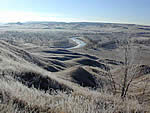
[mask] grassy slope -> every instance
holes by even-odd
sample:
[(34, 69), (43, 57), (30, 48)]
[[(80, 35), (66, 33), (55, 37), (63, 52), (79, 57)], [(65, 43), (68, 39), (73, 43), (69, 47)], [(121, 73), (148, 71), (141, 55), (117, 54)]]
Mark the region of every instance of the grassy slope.
[[(150, 104), (149, 99), (149, 88), (150, 82), (145, 85), (145, 81), (149, 79), (149, 73), (140, 73), (134, 80), (129, 90), (128, 96), (126, 100), (122, 101), (120, 97), (120, 89), (121, 81), (120, 79), (123, 71), (121, 67), (122, 63), (105, 59), (99, 59), (99, 56), (103, 57), (112, 55), (114, 51), (106, 50), (103, 48), (99, 55), (99, 50), (91, 49), (89, 45), (92, 44), (89, 40), (85, 38), (84, 40), (87, 41), (88, 45), (85, 49), (70, 51), (62, 49), (53, 49), (45, 48), (45, 46), (41, 47), (35, 42), (33, 47), (33, 45), (23, 45), (24, 43), (17, 42), (11, 44), (5, 41), (0, 40), (0, 102), (0, 111), (4, 113), (7, 112), (13, 113), (16, 112), (20, 113), (21, 112), (27, 113), (30, 112), (40, 113), (38, 112), (53, 113), (101, 113), (106, 112), (110, 113), (129, 112), (149, 112), (149, 108), (146, 106)], [(120, 32), (120, 25), (116, 27), (108, 29), (104, 26), (94, 27), (90, 25), (81, 25), (79, 26), (74, 24), (71, 26), (76, 27), (74, 32), (85, 33), (90, 29), (91, 33), (95, 32), (99, 32), (99, 27), (101, 27), (101, 31), (114, 32)], [(107, 64), (111, 68), (117, 85), (117, 94), (113, 95), (111, 92), (111, 84), (109, 78), (108, 79)], [(146, 65), (142, 70), (149, 70), (149, 66)], [(106, 39), (104, 42), (105, 45), (110, 43)], [(143, 96), (143, 90), (146, 85), (146, 91)], [(135, 30), (134, 26), (130, 26), (133, 32)], [(66, 29), (73, 28), (67, 25), (66, 25)], [(96, 44), (93, 46), (98, 47), (102, 44)], [(57, 30), (62, 33), (64, 30)], [(98, 56), (93, 56), (92, 52), (93, 53)], [(26, 36), (26, 32), (22, 34)], [(66, 36), (70, 36), (69, 32)], [(109, 28), (111, 26), (106, 24)], [(56, 25), (51, 27), (57, 27)], [(86, 54), (91, 53), (92, 55)]]
[[(128, 110), (138, 110), (136, 111), (143, 110), (139, 106), (136, 100), (128, 100), (123, 104), (120, 99), (112, 95), (112, 94), (93, 91), (87, 89), (74, 84), (73, 82), (70, 82), (57, 77), (55, 74), (49, 72), (34, 64), (23, 57), (21, 57), (25, 55), (22, 49), (13, 46), (7, 43), (2, 41), (0, 44), (1, 48), (1, 53), (0, 57), (1, 59), (0, 64), (1, 70), (0, 89), (1, 99), (1, 103), (0, 108), (2, 112), (28, 112), (33, 110), (35, 112), (51, 112), (49, 113), (58, 112), (63, 112), (67, 113), (72, 112), (72, 113), (76, 112), (80, 113), (102, 112), (108, 111), (107, 112), (119, 111), (126, 110), (129, 106)], [(82, 68), (78, 68), (72, 72), (75, 77), (77, 73), (84, 74), (87, 69)], [(88, 75), (85, 75), (85, 80)], [(91, 74), (90, 76), (95, 76)], [(128, 103), (128, 106), (125, 104)], [(89, 73), (88, 71), (85, 73)]]

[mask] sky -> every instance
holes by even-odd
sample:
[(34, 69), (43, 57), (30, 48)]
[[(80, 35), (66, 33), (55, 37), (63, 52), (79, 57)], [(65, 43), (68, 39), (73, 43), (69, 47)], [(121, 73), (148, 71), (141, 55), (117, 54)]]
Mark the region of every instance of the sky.
[(9, 22), (14, 22), (39, 21), (43, 21), (74, 22), (101, 22), (118, 23), (122, 23), (141, 24), (150, 25), (150, 0), (0, 0), (0, 23)]

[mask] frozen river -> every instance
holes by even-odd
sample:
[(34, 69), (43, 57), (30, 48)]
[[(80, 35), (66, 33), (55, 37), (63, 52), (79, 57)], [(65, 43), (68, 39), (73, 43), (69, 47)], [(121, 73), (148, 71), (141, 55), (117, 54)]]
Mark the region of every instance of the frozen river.
[(77, 44), (77, 45), (73, 47), (69, 48), (66, 49), (72, 49), (81, 48), (85, 46), (87, 44), (85, 42), (79, 39), (79, 37), (71, 37), (73, 38), (69, 38)]

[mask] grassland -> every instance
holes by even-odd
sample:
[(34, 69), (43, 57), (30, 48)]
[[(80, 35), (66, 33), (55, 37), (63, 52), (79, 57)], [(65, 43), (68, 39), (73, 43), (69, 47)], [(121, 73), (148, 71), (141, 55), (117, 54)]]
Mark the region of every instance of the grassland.
[[(150, 76), (150, 55), (149, 48), (150, 26), (135, 25), (129, 24), (90, 23), (76, 23), (42, 22), (30, 22), (22, 24), (11, 23), (0, 26), (0, 112), (5, 113), (150, 113), (150, 97), (149, 93), (150, 91), (149, 84)], [(69, 38), (78, 37), (87, 44), (83, 48), (66, 49), (72, 47), (77, 45), (74, 41)], [(125, 97), (121, 97), (125, 74), (127, 71), (126, 84), (126, 88), (129, 83), (129, 87), (126, 93)], [(129, 47), (126, 55), (125, 53), (126, 47)], [(127, 57), (127, 65), (125, 59)]]

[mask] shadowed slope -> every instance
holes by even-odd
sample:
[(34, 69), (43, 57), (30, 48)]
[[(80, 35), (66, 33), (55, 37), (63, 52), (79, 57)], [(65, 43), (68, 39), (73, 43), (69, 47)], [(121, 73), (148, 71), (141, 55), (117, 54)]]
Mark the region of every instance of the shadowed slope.
[(66, 71), (61, 71), (55, 74), (58, 76), (58, 77), (63, 79), (71, 81), (80, 85), (84, 87), (98, 88), (110, 87), (110, 83), (111, 84), (108, 78), (107, 74), (108, 74), (107, 72), (103, 70), (99, 70), (99, 68), (92, 67), (86, 66), (82, 67), (84, 66), (80, 67), (82, 66), (76, 66), (71, 68), (64, 70)]

